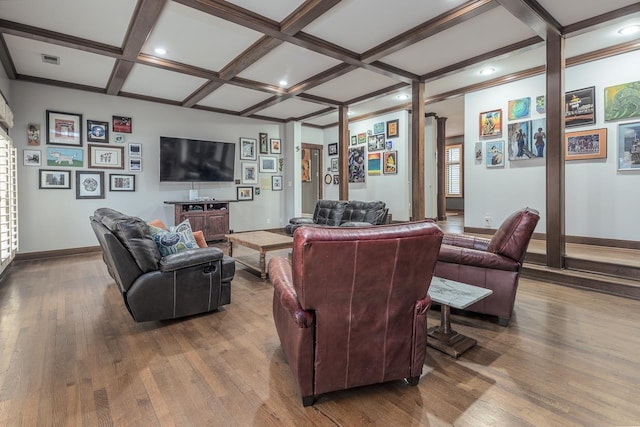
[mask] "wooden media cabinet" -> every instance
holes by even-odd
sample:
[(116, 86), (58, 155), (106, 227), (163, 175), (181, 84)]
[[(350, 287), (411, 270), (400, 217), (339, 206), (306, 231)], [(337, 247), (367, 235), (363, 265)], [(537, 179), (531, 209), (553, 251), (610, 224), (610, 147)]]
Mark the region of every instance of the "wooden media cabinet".
[(220, 240), (224, 240), (229, 231), (229, 200), (219, 200), (195, 201), (166, 201), (163, 203), (174, 205), (174, 220), (176, 225), (188, 219), (191, 226), (194, 231), (202, 230), (206, 241)]

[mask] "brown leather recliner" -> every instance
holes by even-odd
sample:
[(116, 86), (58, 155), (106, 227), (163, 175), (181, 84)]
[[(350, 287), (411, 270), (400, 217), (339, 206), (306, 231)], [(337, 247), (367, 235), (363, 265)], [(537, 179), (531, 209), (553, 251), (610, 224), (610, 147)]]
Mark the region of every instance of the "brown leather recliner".
[(426, 353), (426, 315), (432, 301), (427, 295), (443, 234), (437, 225), (429, 221), (365, 228), (335, 228), (301, 227), (295, 231), (291, 261), (280, 257), (273, 257), (269, 264), (269, 275), (274, 287), (273, 316), (284, 353), (293, 373), (304, 406), (312, 405), (315, 396), (337, 390), (401, 379), (413, 385), (418, 384)]
[(492, 295), (466, 308), (465, 310), (480, 313), (498, 316), (500, 325), (507, 326), (513, 311), (520, 273), (528, 245), (540, 217), (537, 210), (526, 208), (511, 214), (501, 225), (491, 239), (464, 235), (448, 234), (444, 237), (434, 275), (444, 278), (493, 290)]

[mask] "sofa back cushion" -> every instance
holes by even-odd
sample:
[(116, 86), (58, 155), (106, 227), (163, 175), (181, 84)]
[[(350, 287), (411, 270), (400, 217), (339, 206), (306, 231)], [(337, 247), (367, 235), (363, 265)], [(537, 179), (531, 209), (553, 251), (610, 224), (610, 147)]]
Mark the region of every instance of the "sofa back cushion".
[(368, 202), (362, 201), (349, 201), (345, 208), (341, 223), (352, 222), (368, 222), (374, 225), (381, 224), (382, 215), (384, 215), (385, 203), (380, 201), (372, 201)]
[(525, 208), (511, 214), (501, 225), (494, 235), (489, 244), (487, 251), (505, 256), (517, 261), (522, 261), (525, 255), (531, 237), (540, 217), (538, 211), (530, 208)]
[(347, 203), (344, 201), (322, 200), (317, 201), (313, 217), (314, 224), (333, 226), (340, 226)]

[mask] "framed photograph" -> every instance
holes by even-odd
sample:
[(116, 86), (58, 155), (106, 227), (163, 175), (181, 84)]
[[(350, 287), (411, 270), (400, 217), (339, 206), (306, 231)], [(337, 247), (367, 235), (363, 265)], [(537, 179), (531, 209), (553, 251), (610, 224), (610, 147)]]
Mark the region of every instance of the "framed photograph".
[(128, 152), (129, 157), (141, 157), (141, 144), (139, 143), (129, 143), (128, 146), (129, 149)]
[(397, 151), (388, 151), (383, 153), (383, 174), (397, 174)]
[(105, 195), (104, 188), (104, 172), (100, 171), (76, 171), (76, 199), (104, 199)]
[(499, 110), (494, 110), (480, 113), (479, 123), (480, 133), (480, 138), (495, 137), (499, 137), (502, 133), (502, 109), (497, 109)]
[(39, 180), (39, 189), (71, 189), (71, 171), (67, 170), (50, 170), (40, 169), (39, 172), (40, 179)]
[(58, 112), (46, 110), (47, 139), (45, 143), (55, 145), (75, 146), (82, 147), (82, 114)]
[(248, 201), (253, 200), (253, 187), (237, 187), (237, 200), (240, 201)]
[(126, 139), (126, 135), (122, 133), (114, 133), (114, 143), (119, 144), (124, 144)]
[(595, 129), (585, 131), (569, 132), (565, 133), (565, 155), (564, 157), (566, 161), (574, 160), (605, 159), (607, 156), (607, 128)]
[(125, 133), (132, 133), (132, 117), (116, 116), (112, 116), (112, 128), (114, 132)]
[(328, 144), (328, 155), (332, 156), (338, 154), (338, 144), (336, 143), (330, 143), (332, 144)]
[(258, 172), (257, 163), (252, 163), (246, 162), (241, 164), (242, 177), (241, 178), (243, 184), (258, 184)]
[(640, 81), (606, 87), (604, 91), (604, 101), (605, 121), (613, 121), (640, 117), (640, 107), (637, 100), (640, 98)]
[(278, 175), (274, 175), (276, 176), (272, 176), (272, 191), (282, 191), (283, 189), (283, 177)]
[(486, 162), (485, 164), (487, 168), (502, 168), (505, 166), (504, 147), (504, 141), (486, 141)]
[(41, 133), (41, 125), (34, 123), (29, 123), (27, 127), (27, 135), (28, 145), (35, 146), (40, 145)]
[(474, 164), (478, 165), (482, 163), (483, 157), (482, 142), (476, 142), (474, 148)]
[(357, 136), (357, 144), (362, 144), (366, 143), (367, 139), (367, 134), (363, 132), (364, 133), (358, 133)]
[(545, 95), (541, 95), (536, 97), (536, 112), (540, 114), (545, 114), (546, 112), (546, 99)]
[(259, 146), (260, 154), (269, 154), (269, 147), (268, 134), (266, 133), (259, 133)]
[(90, 142), (109, 143), (109, 123), (101, 121), (87, 120), (87, 141)]
[(340, 183), (340, 179), (339, 175), (333, 175), (333, 183), (334, 185), (338, 185)]
[(517, 120), (529, 117), (530, 116), (531, 100), (530, 96), (525, 98), (522, 98), (508, 101), (508, 120)]
[(23, 149), (23, 166), (41, 166), (41, 150)]
[(339, 172), (339, 158), (335, 158), (331, 159), (331, 171), (334, 172)]
[(399, 136), (399, 119), (394, 119), (396, 120), (391, 120), (386, 122), (386, 130), (387, 138), (394, 138)]
[(256, 139), (240, 137), (240, 160), (257, 160), (256, 146), (257, 142)]
[(84, 158), (83, 160), (84, 153), (83, 149), (77, 148), (48, 147), (47, 147), (46, 152), (47, 162), (47, 166), (56, 166), (79, 167), (84, 167)]
[(351, 139), (351, 145), (357, 145), (358, 141), (358, 137), (355, 135), (354, 135), (350, 137)]
[(88, 168), (115, 169), (124, 169), (123, 156), (124, 158), (124, 147), (118, 147), (88, 144)]
[(126, 191), (131, 192), (135, 191), (135, 175), (113, 174), (109, 174), (109, 191)]
[(270, 138), (270, 146), (271, 154), (281, 154), (282, 150), (281, 145), (281, 139), (272, 138), (271, 140)]
[(277, 157), (271, 156), (260, 156), (259, 167), (259, 172), (272, 173), (278, 173), (278, 161)]
[(142, 170), (142, 159), (140, 158), (130, 158), (129, 161), (129, 171), (132, 172), (141, 172)]
[(385, 126), (384, 122), (378, 122), (380, 123), (375, 123), (373, 126), (373, 133), (376, 134), (384, 133), (385, 131)]
[(633, 170), (640, 169), (640, 122), (630, 123), (618, 125), (618, 170)]
[(573, 127), (594, 124), (596, 120), (595, 115), (595, 87), (590, 87), (582, 89), (568, 92), (565, 93), (565, 127)]

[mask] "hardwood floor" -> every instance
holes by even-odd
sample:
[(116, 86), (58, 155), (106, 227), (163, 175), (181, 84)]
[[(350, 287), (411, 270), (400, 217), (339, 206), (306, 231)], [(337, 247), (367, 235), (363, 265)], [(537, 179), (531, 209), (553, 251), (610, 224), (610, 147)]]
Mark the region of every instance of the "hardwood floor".
[[(215, 313), (175, 321), (135, 323), (127, 312), (99, 254), (15, 263), (0, 285), (0, 426), (34, 425), (238, 426), (288, 425), (349, 426), (360, 425), (501, 426), (636, 425), (640, 423), (640, 371), (637, 360), (640, 353), (640, 301), (521, 279), (514, 318), (506, 329), (487, 319), (452, 316), (454, 329), (479, 340), (479, 344), (456, 360), (429, 347), (420, 384), (416, 388), (393, 382), (322, 395), (313, 407), (303, 408), (279, 343), (271, 315), (272, 286), (239, 266), (232, 287), (232, 303)], [(430, 326), (439, 323), (437, 311), (429, 314)]]

